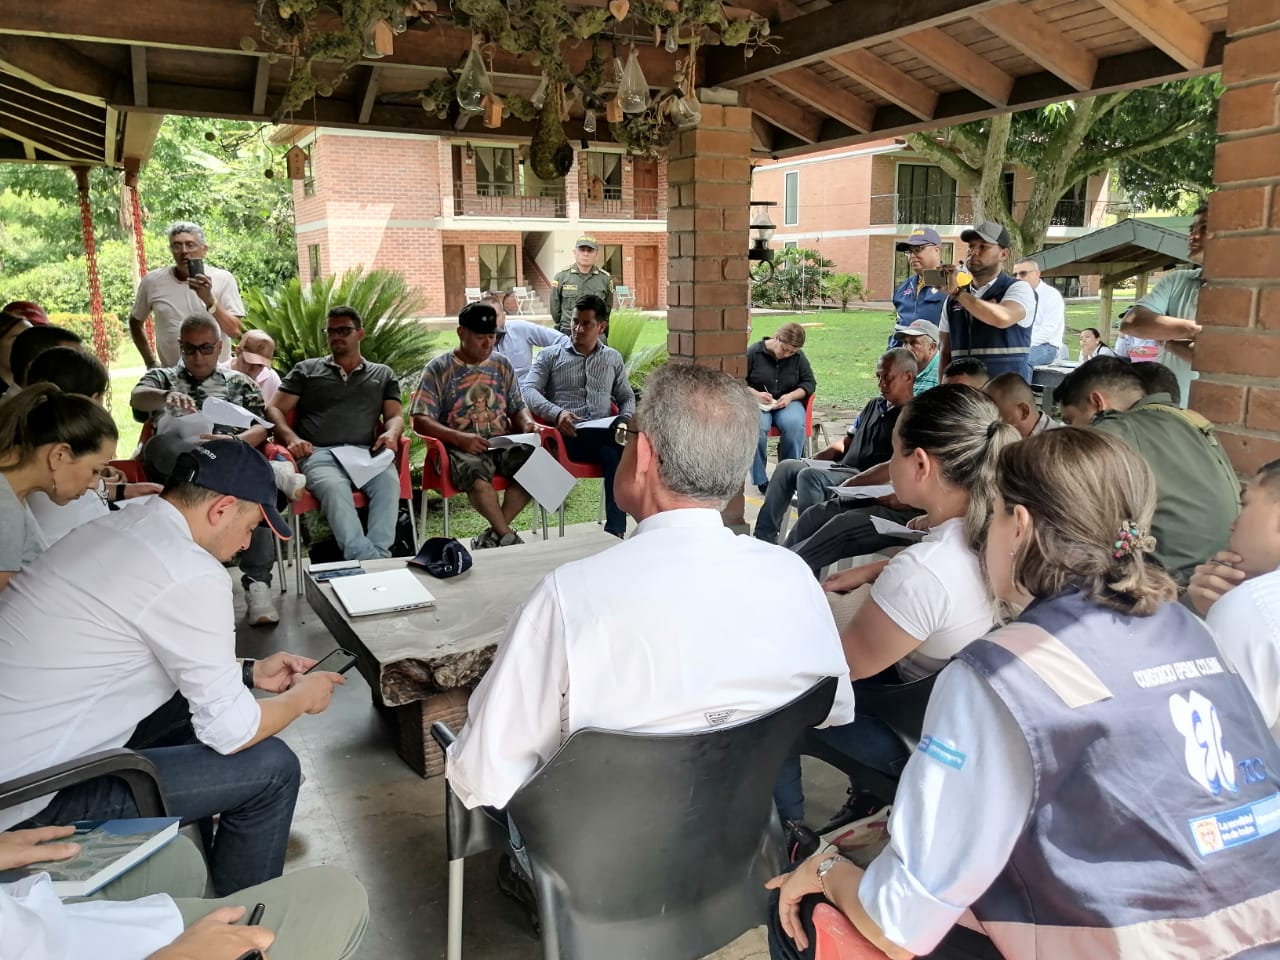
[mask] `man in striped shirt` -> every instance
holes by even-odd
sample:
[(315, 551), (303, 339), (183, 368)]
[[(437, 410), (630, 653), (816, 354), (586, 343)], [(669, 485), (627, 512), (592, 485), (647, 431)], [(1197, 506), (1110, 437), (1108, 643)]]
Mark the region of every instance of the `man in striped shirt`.
[(616, 416), (627, 419), (635, 413), (635, 399), (619, 352), (599, 341), (607, 326), (609, 309), (601, 297), (589, 294), (577, 299), (570, 328), (570, 342), (545, 348), (538, 354), (523, 384), (525, 399), (536, 418), (560, 430), (568, 457), (576, 461), (599, 463), (603, 471), (606, 514), (605, 531), (621, 538), (625, 534), (626, 516), (613, 499), (613, 478), (621, 458), (621, 448), (614, 442), (612, 426), (578, 429), (577, 424), (609, 417), (616, 406)]

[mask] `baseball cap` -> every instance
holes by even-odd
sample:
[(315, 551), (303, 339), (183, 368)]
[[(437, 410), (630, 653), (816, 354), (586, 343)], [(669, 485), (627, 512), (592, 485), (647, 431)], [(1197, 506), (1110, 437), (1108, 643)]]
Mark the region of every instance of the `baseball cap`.
[(592, 250), (598, 249), (598, 245), (594, 238), (588, 235), (581, 235), (575, 243), (575, 248), (588, 248)]
[(940, 333), (938, 325), (923, 319), (917, 319), (909, 324), (895, 326), (895, 332), (904, 336), (912, 337), (917, 336), (928, 336), (937, 344), (940, 340)]
[(939, 235), (935, 230), (925, 227), (920, 227), (913, 230), (906, 240), (897, 243), (895, 249), (899, 252), (905, 252), (914, 247), (929, 245), (941, 246), (942, 241)]
[(984, 221), (962, 232), (961, 240), (967, 243), (977, 239), (990, 243), (994, 243), (1006, 249), (1011, 247), (1011, 239), (1007, 230), (1000, 224), (993, 221)]
[(470, 554), (456, 538), (434, 537), (424, 542), (416, 556), (407, 562), (411, 565), (424, 569), (432, 576), (443, 579), (459, 575), (471, 568), (473, 562)]
[(49, 324), (48, 317), (44, 309), (36, 303), (31, 301), (12, 301), (4, 307), (2, 312), (18, 316), (36, 326)]
[(243, 336), (236, 352), (239, 357), (252, 364), (270, 366), (274, 355), (274, 343), (264, 335), (253, 331), (248, 331)]
[(466, 305), (459, 314), (458, 322), (461, 327), (477, 334), (494, 334), (497, 330), (497, 315), (494, 307), (483, 303), (475, 302)]
[(276, 508), (277, 490), (273, 472), (266, 458), (259, 451), (236, 439), (218, 439), (195, 445), (192, 449), (179, 455), (168, 484), (188, 483), (258, 505), (267, 524), (279, 539), (289, 539), (292, 535), (291, 529)]

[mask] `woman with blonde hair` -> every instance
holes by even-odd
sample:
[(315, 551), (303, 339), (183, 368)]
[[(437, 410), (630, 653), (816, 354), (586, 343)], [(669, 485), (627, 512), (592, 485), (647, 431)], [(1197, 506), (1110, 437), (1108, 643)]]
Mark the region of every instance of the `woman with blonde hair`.
[(799, 907), (808, 896), (825, 895), (869, 942), (889, 957), (1089, 958), (1093, 960), (1171, 960), (1186, 957), (1272, 956), (1280, 939), (1280, 875), (1264, 866), (1280, 858), (1280, 754), (1240, 677), (1227, 667), (1205, 625), (1177, 602), (1174, 581), (1149, 559), (1155, 487), (1149, 465), (1122, 443), (1099, 431), (1065, 427), (1028, 438), (1003, 450), (983, 563), (994, 596), (1021, 611), (1016, 620), (966, 647), (940, 675), (926, 714), (922, 741), (905, 768), (890, 825), (891, 843), (864, 871), (838, 856), (820, 853), (768, 885), (780, 891), (771, 947), (775, 957), (794, 957), (812, 941)]
[(771, 428), (777, 427), (780, 437), (778, 460), (799, 459), (803, 454), (806, 432), (805, 404), (816, 389), (816, 381), (810, 364), (802, 349), (806, 338), (805, 329), (799, 323), (789, 322), (779, 327), (773, 337), (765, 337), (749, 346), (746, 353), (747, 370), (746, 379), (748, 386), (760, 405), (760, 430), (758, 448), (752, 467), (752, 481), (763, 494), (769, 481), (766, 470), (768, 434)]

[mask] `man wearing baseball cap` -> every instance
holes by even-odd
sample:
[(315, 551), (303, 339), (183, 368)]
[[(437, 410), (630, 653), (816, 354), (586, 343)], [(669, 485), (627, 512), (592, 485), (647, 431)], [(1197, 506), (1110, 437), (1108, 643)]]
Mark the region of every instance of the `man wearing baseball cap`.
[[(128, 747), (139, 751), (156, 766), (170, 815), (189, 820), (221, 819), (207, 852), (214, 890), (220, 897), (281, 875), (300, 778), (299, 760), (276, 734), (302, 715), (323, 712), (342, 677), (331, 673), (304, 674), (316, 661), (282, 652), (257, 661), (236, 659), (233, 600), (225, 562), (247, 546), (252, 532), (263, 519), (280, 538), (291, 534), (276, 507), (276, 487), (271, 469), (260, 453), (238, 440), (216, 438), (180, 456), (162, 495), (83, 525), (60, 540), (21, 573), (0, 600), (0, 782), (106, 749)], [(125, 782), (105, 776), (0, 812), (0, 830), (139, 815)], [(255, 700), (255, 688), (275, 695)]]
[(551, 283), (550, 313), (556, 328), (567, 336), (570, 332), (575, 305), (579, 298), (588, 294), (599, 296), (610, 310), (615, 306), (614, 281), (608, 272), (595, 265), (598, 249), (597, 241), (589, 235), (582, 235), (575, 241), (574, 264), (557, 273)]
[[(917, 319), (922, 319), (936, 325), (939, 321), (946, 295), (941, 289), (927, 285), (922, 276), (923, 271), (939, 268), (942, 255), (941, 237), (934, 229), (926, 227), (916, 227), (906, 240), (896, 243), (896, 252), (907, 254), (911, 273), (895, 291), (892, 300), (895, 311), (897, 328), (910, 324)], [(889, 341), (889, 348), (898, 345), (896, 329)]]
[(941, 268), (948, 297), (939, 326), (941, 337), (941, 366), (945, 369), (952, 358), (977, 357), (985, 363), (991, 378), (1006, 372), (1016, 372), (1029, 382), (1032, 374), (1029, 357), (1034, 310), (1034, 293), (1025, 281), (1015, 279), (1002, 269), (1010, 254), (1011, 241), (1007, 230), (995, 221), (985, 221), (964, 231), (960, 237), (968, 246), (966, 260), (961, 266), (946, 265)]
[(941, 336), (936, 324), (924, 319), (917, 319), (909, 323), (895, 327), (895, 335), (901, 338), (904, 345), (915, 357), (919, 368), (913, 387), (913, 396), (917, 396), (927, 390), (939, 384), (939, 359), (938, 342)]

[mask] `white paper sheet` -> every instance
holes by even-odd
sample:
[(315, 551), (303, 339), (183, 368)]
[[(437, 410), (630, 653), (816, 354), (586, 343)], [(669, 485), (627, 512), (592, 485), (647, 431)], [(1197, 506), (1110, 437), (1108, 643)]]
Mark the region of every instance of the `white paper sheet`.
[(176, 435), (186, 440), (194, 442), (204, 436), (214, 433), (214, 422), (207, 416), (201, 413), (190, 413), (182, 415), (167, 413), (158, 421), (156, 434)]
[(836, 497), (843, 500), (866, 498), (875, 499), (893, 494), (895, 492), (891, 484), (879, 484), (877, 485), (849, 486), (842, 485), (830, 488)]
[(332, 454), (348, 475), (355, 489), (361, 489), (371, 480), (386, 470), (394, 462), (394, 455), (391, 450), (384, 448), (379, 450), (376, 455), (371, 455), (369, 448), (353, 445), (345, 445), (332, 448)]
[(557, 510), (561, 505), (575, 484), (575, 478), (552, 456), (540, 446), (535, 448), (530, 458), (514, 475), (513, 480), (524, 488), (540, 506), (549, 511)]
[(524, 445), (536, 447), (541, 447), (541, 436), (535, 432), (489, 437), (489, 449), (501, 449)]
[(245, 429), (258, 425), (270, 428), (270, 422), (254, 414), (246, 408), (221, 398), (207, 397), (201, 407), (201, 413), (210, 418), (214, 424)]
[(809, 458), (804, 458), (803, 462), (805, 463), (806, 467), (819, 470), (829, 470), (836, 466), (837, 462), (833, 460), (820, 460)]
[(589, 429), (607, 429), (612, 427), (617, 419), (617, 415), (574, 423), (576, 430)]
[(872, 516), (871, 521), (876, 531), (882, 535), (915, 541), (922, 540), (928, 531), (914, 530), (906, 526), (884, 518)]

